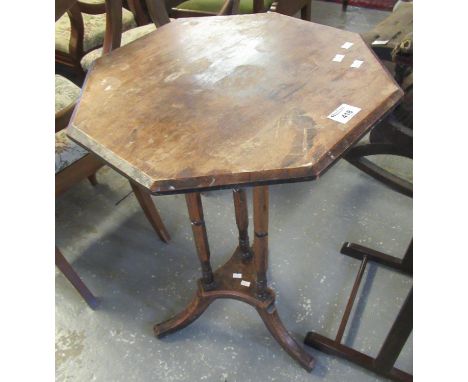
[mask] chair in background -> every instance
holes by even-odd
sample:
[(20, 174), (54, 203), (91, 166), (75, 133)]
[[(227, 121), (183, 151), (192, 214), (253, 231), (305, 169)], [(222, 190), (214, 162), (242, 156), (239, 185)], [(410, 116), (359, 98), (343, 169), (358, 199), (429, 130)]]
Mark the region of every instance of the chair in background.
[(299, 11), (301, 15), (301, 19), (307, 21), (311, 21), (311, 4), (312, 0), (275, 0), (272, 4), (269, 11), (275, 12), (289, 16), (295, 16)]
[[(224, 0), (166, 0), (166, 4), (169, 11), (169, 16), (176, 18), (186, 17), (209, 16), (216, 15), (223, 8)], [(264, 12), (269, 9), (273, 2), (273, 0), (240, 0), (239, 2), (237, 13), (244, 14)]]
[[(119, 35), (119, 42), (114, 41), (111, 48), (114, 49), (123, 46), (144, 36), (162, 26), (170, 21), (164, 0), (146, 0), (148, 12), (153, 22), (149, 24), (125, 31), (124, 32), (121, 26), (124, 18), (119, 16), (118, 12), (112, 17), (110, 29), (113, 31), (114, 35)], [(90, 52), (83, 57), (81, 61), (81, 67), (86, 72), (94, 61), (98, 58), (103, 55), (104, 48), (99, 48)], [(223, 5), (217, 15), (226, 15), (235, 14), (238, 6), (239, 0), (223, 0)], [(121, 0), (117, 0), (117, 4), (121, 2)], [(116, 10), (119, 8), (116, 5)]]
[(145, 6), (145, 0), (124, 0), (124, 6), (130, 10), (133, 14), (135, 18), (135, 20), (138, 26), (142, 26), (147, 24), (151, 22), (149, 15)]
[(92, 293), (84, 283), (79, 276), (71, 266), (61, 252), (56, 246), (55, 249), (55, 264), (67, 279), (75, 288), (83, 298), (91, 309), (95, 309), (99, 304), (98, 300)]
[[(55, 179), (56, 183), (55, 192), (56, 196), (62, 194), (75, 184), (88, 178), (92, 185), (97, 185), (96, 173), (104, 164), (101, 160), (73, 142), (66, 136), (65, 129), (68, 124), (80, 93), (80, 88), (64, 77), (56, 75), (55, 80), (56, 97), (55, 106)], [(170, 237), (148, 192), (137, 184), (130, 182), (133, 191), (146, 216), (161, 240), (167, 243)], [(58, 248), (56, 248), (55, 263), (65, 276), (75, 287), (93, 310), (97, 305), (97, 300), (72, 268)], [(103, 50), (108, 51), (116, 44), (120, 44), (120, 32), (111, 33), (111, 16), (106, 24), (107, 31)], [(122, 9), (120, 1), (106, 0), (109, 6), (108, 15), (122, 15)]]
[[(240, 0), (237, 10), (232, 14), (240, 14), (257, 13), (271, 11), (275, 11), (286, 15), (293, 16), (300, 11), (302, 19), (310, 21), (311, 11), (311, 0)], [(223, 0), (165, 0), (168, 7), (170, 16), (176, 18), (183, 17), (206, 16), (215, 15), (222, 8)]]
[(392, 173), (367, 158), (376, 155), (394, 155), (412, 159), (413, 155), (413, 37), (412, 29), (413, 23), (413, 9), (412, 2), (403, 2), (388, 17), (369, 31), (362, 35), (363, 39), (371, 46), (378, 57), (383, 61), (387, 61), (394, 69), (394, 77), (405, 92), (404, 98), (391, 114), (373, 128), (369, 136), (369, 143), (360, 144), (352, 148), (345, 157), (349, 162), (363, 171), (384, 183), (391, 188), (407, 196), (412, 197), (413, 191), (412, 184), (405, 179)]
[[(106, 6), (104, 0), (78, 0), (55, 22), (55, 62), (70, 68), (78, 74), (82, 75), (80, 63), (81, 58), (88, 52), (102, 45), (104, 40), (104, 36), (106, 27)], [(122, 26), (124, 30), (128, 30), (137, 26), (133, 13), (124, 8), (122, 15)], [(129, 0), (129, 3), (138, 15), (138, 19), (142, 20), (143, 14), (136, 12), (142, 8), (137, 5), (140, 0)]]
[[(391, 60), (395, 66), (395, 78), (405, 92), (403, 100), (391, 113), (372, 129), (368, 143), (361, 143), (351, 148), (344, 158), (353, 165), (401, 194), (413, 198), (413, 185), (405, 178), (398, 176), (372, 161), (368, 158), (377, 155), (391, 155), (413, 159), (413, 110), (412, 106), (413, 96), (412, 55), (413, 50), (412, 29), (412, 5), (408, 3), (397, 9), (385, 20), (363, 36), (364, 40), (372, 46), (381, 60)], [(335, 339), (331, 339), (314, 332), (307, 332), (304, 343), (330, 354), (337, 355), (386, 377), (398, 381), (412, 381), (412, 375), (395, 367), (395, 363), (399, 355), (412, 331), (412, 289), (408, 294), (376, 357), (372, 357), (343, 344), (342, 339), (368, 262), (373, 262), (411, 276), (413, 272), (413, 244), (412, 239), (403, 257), (399, 258), (353, 243), (345, 242), (341, 249), (342, 254), (358, 259), (361, 263)], [(377, 39), (385, 44), (371, 44)]]
[[(365, 270), (369, 262), (382, 265), (401, 273), (412, 276), (413, 272), (413, 242), (412, 239), (403, 257), (399, 258), (353, 243), (348, 242), (344, 243), (341, 249), (341, 254), (360, 260), (361, 264), (357, 274), (336, 335), (334, 339), (329, 338), (312, 331), (307, 333), (303, 343), (326, 353), (336, 355), (394, 381), (411, 382), (414, 376), (394, 366), (413, 329), (413, 293), (412, 288), (407, 296), (384, 341), (376, 357), (372, 357), (351, 347), (346, 345), (342, 342), (349, 318), (352, 311), (358, 291), (360, 287)], [(412, 187), (411, 194), (397, 183), (393, 189), (407, 196), (412, 196)], [(390, 183), (387, 178), (385, 184)], [(380, 177), (374, 176), (378, 181)]]
[[(411, 2), (414, 0), (372, 0), (368, 0), (360, 3), (363, 3), (364, 5), (373, 6), (377, 9), (379, 9), (390, 10), (393, 3), (393, 10), (395, 11), (401, 4), (409, 2)], [(342, 12), (346, 12), (349, 4), (349, 0), (342, 0)], [(356, 6), (359, 6), (359, 1), (356, 1)]]
[[(56, 75), (55, 84), (56, 91), (55, 140), (55, 193), (57, 197), (77, 183), (87, 178), (93, 186), (97, 184), (96, 173), (105, 163), (100, 159), (79, 146), (70, 140), (66, 135), (65, 129), (67, 126), (81, 89), (62, 76)], [(131, 183), (132, 189), (146, 216), (159, 237), (164, 242), (169, 242), (170, 237), (148, 192), (136, 184)]]

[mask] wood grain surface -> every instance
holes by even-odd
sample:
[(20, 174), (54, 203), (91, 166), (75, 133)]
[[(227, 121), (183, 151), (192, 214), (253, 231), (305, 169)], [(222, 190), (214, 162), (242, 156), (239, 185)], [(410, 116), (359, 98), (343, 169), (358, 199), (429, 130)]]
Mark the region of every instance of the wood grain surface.
[[(67, 131), (71, 138), (102, 158), (121, 173), (155, 193), (175, 193), (227, 187), (266, 184), (313, 179), (320, 175), (396, 104), (402, 95), (402, 91), (358, 34), (352, 33), (274, 13), (262, 14), (178, 19), (96, 61), (87, 76), (79, 102)], [(344, 125), (326, 117), (343, 103), (363, 109)], [(345, 55), (341, 63), (332, 61), (337, 53)], [(360, 68), (350, 68), (354, 60), (364, 61)], [(346, 41), (354, 44), (350, 49), (340, 48)]]

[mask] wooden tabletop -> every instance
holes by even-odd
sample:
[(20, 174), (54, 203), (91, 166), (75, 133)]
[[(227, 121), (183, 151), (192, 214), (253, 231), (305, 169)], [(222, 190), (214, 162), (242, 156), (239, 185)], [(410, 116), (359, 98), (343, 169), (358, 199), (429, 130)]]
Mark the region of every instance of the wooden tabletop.
[[(68, 129), (71, 138), (95, 153), (120, 172), (155, 193), (171, 193), (245, 185), (268, 184), (313, 179), (320, 175), (397, 103), (403, 93), (358, 34), (352, 33), (274, 13), (263, 14), (179, 19), (164, 26), (152, 33), (99, 59), (88, 73), (79, 102)], [(337, 109), (340, 117), (348, 107), (338, 109), (343, 104), (362, 109), (342, 123), (328, 117)], [(356, 59), (363, 62), (359, 68), (350, 67)], [(338, 53), (344, 56), (341, 62), (332, 61)], [(353, 44), (347, 49), (341, 47), (348, 42)]]

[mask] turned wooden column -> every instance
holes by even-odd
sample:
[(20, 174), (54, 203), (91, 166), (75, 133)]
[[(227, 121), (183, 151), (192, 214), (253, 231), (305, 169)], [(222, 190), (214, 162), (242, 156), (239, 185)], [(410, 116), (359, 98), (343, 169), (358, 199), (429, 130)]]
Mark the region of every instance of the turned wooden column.
[(247, 259), (251, 257), (251, 253), (250, 248), (248, 232), (248, 211), (246, 193), (244, 189), (237, 188), (239, 189), (233, 189), (233, 193), (235, 212), (236, 223), (239, 233), (239, 247), (243, 254), (243, 258)]
[(268, 263), (268, 212), (269, 208), (268, 195), (269, 197), (268, 186), (258, 186), (253, 188), (253, 201), (254, 223), (254, 242), (253, 246), (254, 256), (254, 264), (256, 275), (256, 289), (257, 297), (261, 299), (265, 297), (267, 282), (266, 274)]
[(200, 193), (190, 193), (185, 195), (190, 220), (191, 222), (194, 239), (198, 256), (201, 264), (202, 272), (202, 281), (204, 286), (208, 288), (213, 285), (214, 281), (210, 260), (210, 253), (209, 246), (205, 224), (203, 211)]

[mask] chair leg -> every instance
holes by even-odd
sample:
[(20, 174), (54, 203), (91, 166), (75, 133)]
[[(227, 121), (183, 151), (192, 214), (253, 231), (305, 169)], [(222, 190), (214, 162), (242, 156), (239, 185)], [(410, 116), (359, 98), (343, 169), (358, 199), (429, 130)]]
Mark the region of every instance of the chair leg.
[(91, 309), (95, 309), (98, 305), (98, 301), (71, 266), (57, 247), (55, 249), (55, 264), (72, 285), (73, 285), (90, 307)]
[(301, 9), (301, 19), (307, 21), (311, 21), (311, 0), (307, 2), (307, 4), (302, 8)]
[(98, 184), (96, 176), (96, 173), (93, 174), (89, 176), (88, 175), (88, 180), (89, 180), (92, 186), (96, 186)]
[(170, 240), (170, 236), (166, 229), (164, 224), (151, 197), (150, 193), (144, 188), (136, 183), (130, 182), (133, 191), (137, 199), (147, 218), (161, 240), (167, 244)]

